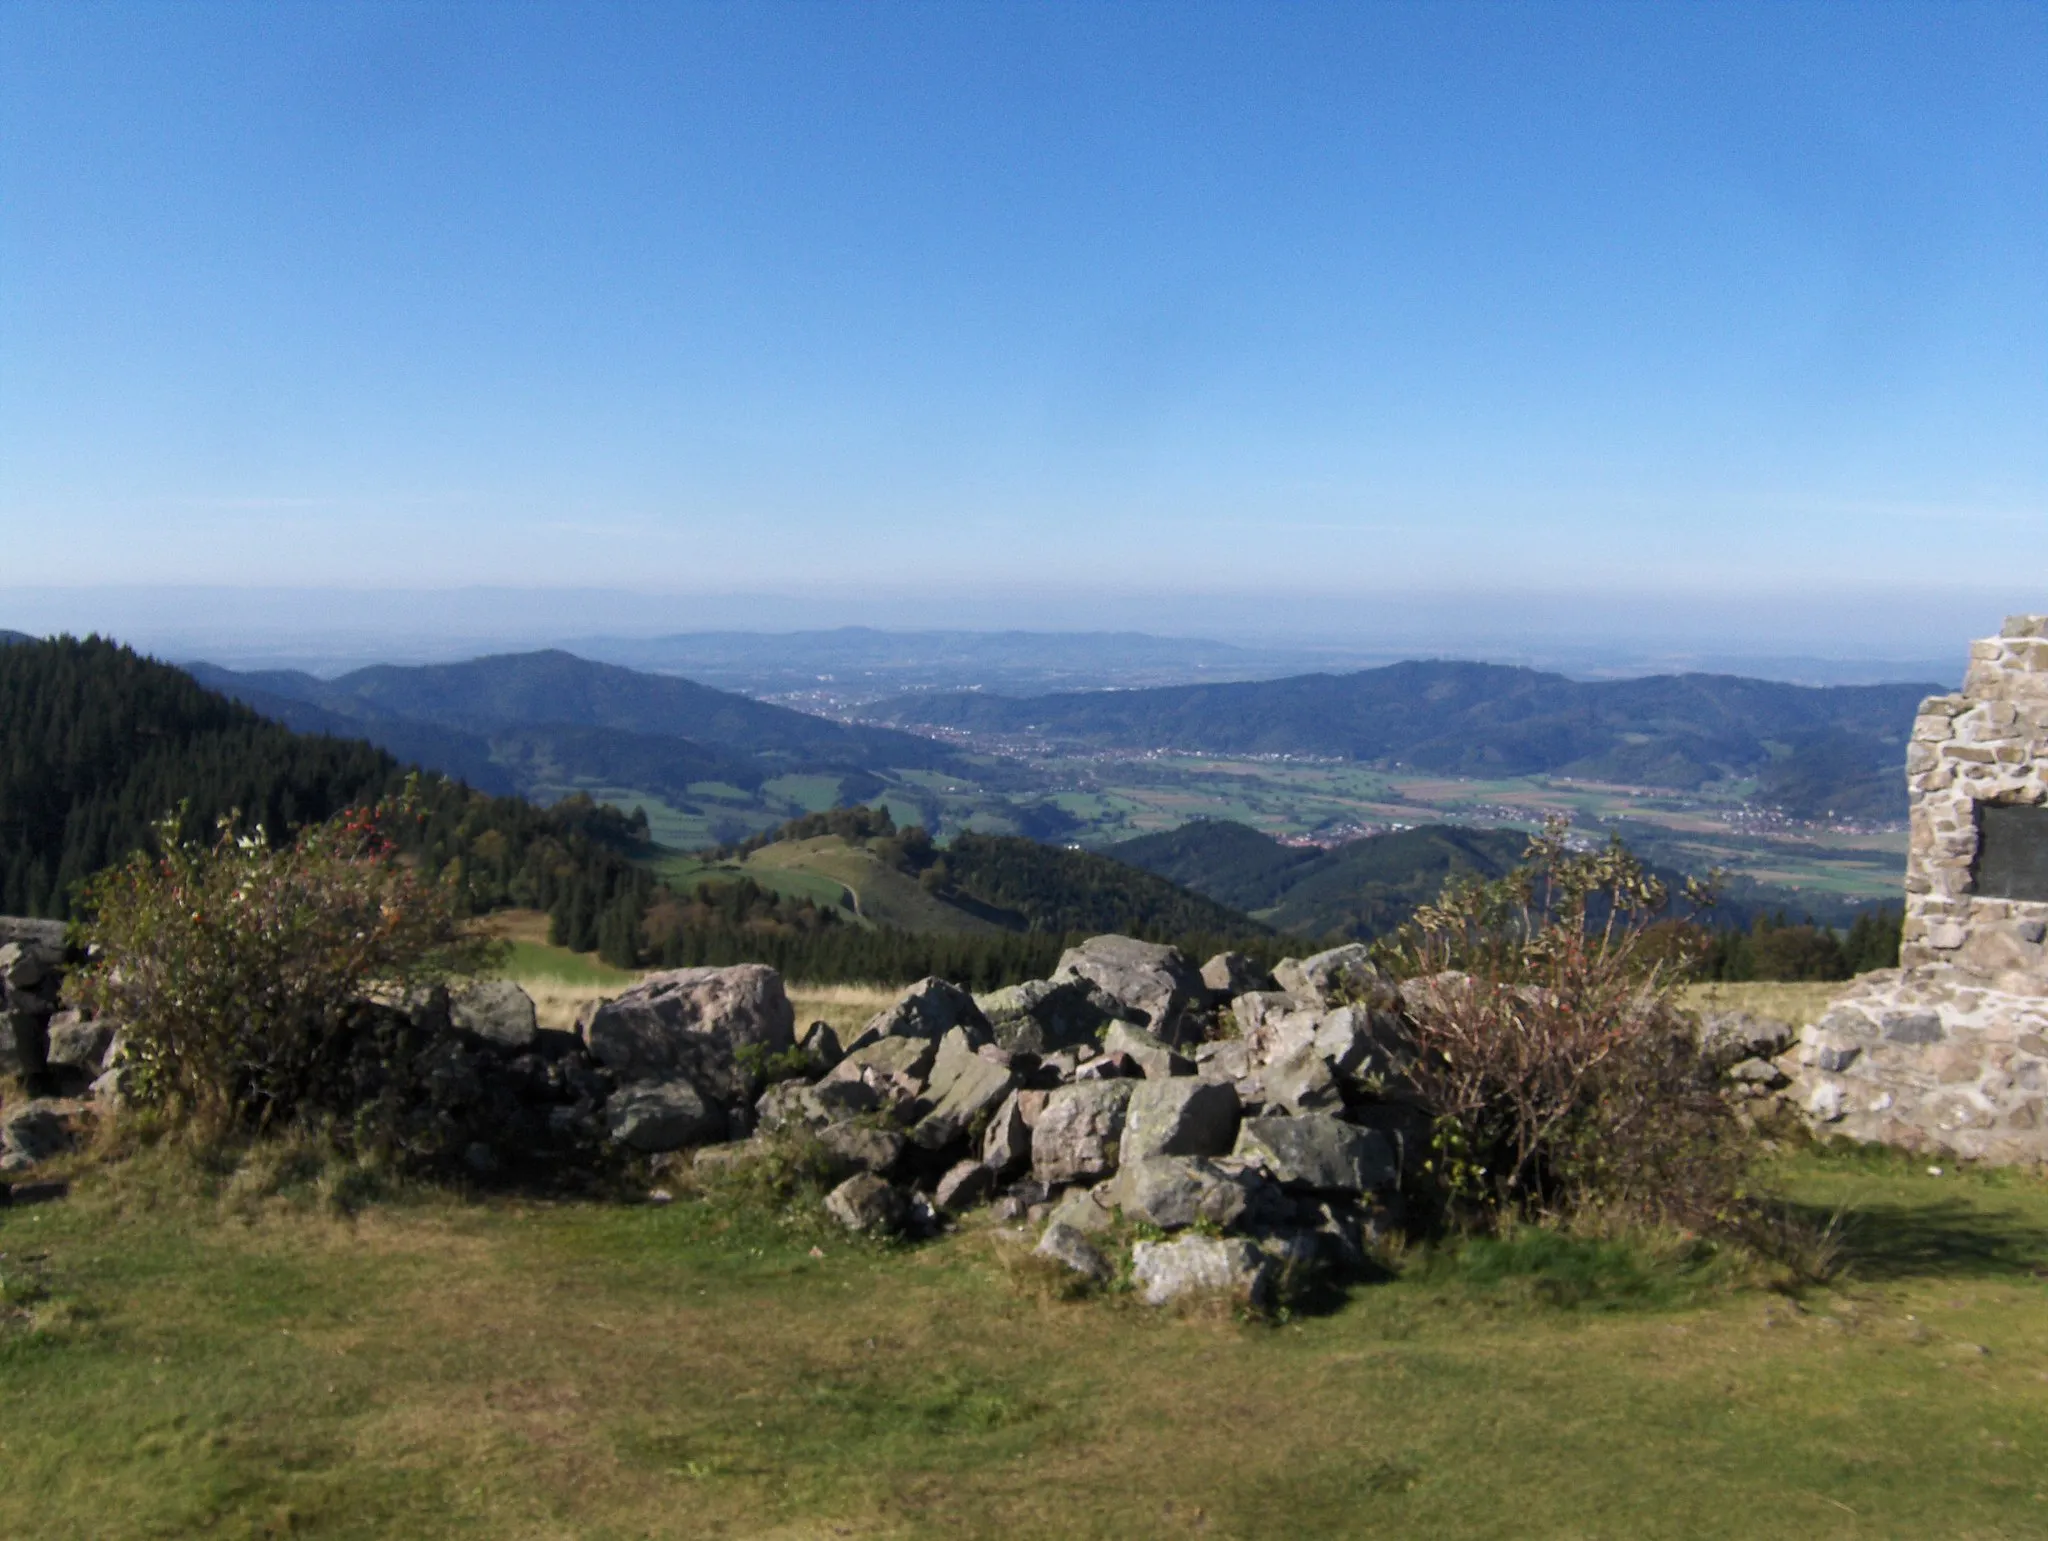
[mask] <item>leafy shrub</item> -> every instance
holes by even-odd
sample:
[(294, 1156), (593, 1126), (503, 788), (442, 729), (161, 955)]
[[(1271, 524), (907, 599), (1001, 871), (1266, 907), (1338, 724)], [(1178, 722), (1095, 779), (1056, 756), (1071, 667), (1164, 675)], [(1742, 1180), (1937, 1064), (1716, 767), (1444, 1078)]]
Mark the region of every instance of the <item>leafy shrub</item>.
[(1436, 1124), (1431, 1171), (1444, 1204), (1488, 1224), (1513, 1215), (1570, 1215), (1604, 1211), (1684, 1225), (1721, 1223), (1739, 1203), (1748, 1145), (1673, 995), (1688, 963), (1653, 926), (1670, 901), (1668, 893), (1618, 841), (1595, 853), (1571, 851), (1560, 823), (1532, 838), (1524, 865), (1502, 880), (1452, 882), (1438, 903), (1419, 910), (1394, 955), (1397, 967), (1422, 979), (1409, 993), (1415, 1036), (1410, 1079)]
[(287, 844), (272, 844), (261, 828), (243, 835), (223, 817), (210, 844), (185, 839), (176, 815), (159, 824), (159, 857), (136, 856), (92, 881), (83, 936), (90, 959), (76, 986), (81, 1003), (122, 1023), (130, 1097), (218, 1130), (272, 1128), (315, 1106), (351, 1105), (332, 1095), (337, 1074), (362, 1074), (354, 1060), (368, 1021), (403, 1019), (389, 1007), (486, 963), (490, 944), (464, 933), (455, 883), (428, 880), (401, 859), (383, 830), (411, 813), (403, 800), (307, 827)]

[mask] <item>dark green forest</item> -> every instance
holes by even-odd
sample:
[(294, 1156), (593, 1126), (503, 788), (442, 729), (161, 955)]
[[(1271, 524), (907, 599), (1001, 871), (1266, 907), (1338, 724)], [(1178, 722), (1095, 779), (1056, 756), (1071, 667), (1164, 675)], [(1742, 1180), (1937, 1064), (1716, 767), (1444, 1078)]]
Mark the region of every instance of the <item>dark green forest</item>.
[[(0, 648), (0, 907), (13, 914), (69, 915), (81, 879), (152, 844), (156, 821), (183, 807), (185, 834), (203, 838), (223, 815), (280, 834), (399, 792), (410, 773), (388, 754), (358, 740), (296, 733), (200, 686), (186, 674), (110, 641), (91, 637), (28, 641)], [(514, 798), (488, 796), (444, 777), (426, 775), (412, 783), (418, 819), (393, 825), (393, 837), (429, 871), (455, 877), (472, 912), (523, 905), (571, 916), (580, 906), (602, 912), (630, 901), (644, 908), (653, 880), (632, 858), (647, 851), (645, 820), (575, 797), (544, 810)]]

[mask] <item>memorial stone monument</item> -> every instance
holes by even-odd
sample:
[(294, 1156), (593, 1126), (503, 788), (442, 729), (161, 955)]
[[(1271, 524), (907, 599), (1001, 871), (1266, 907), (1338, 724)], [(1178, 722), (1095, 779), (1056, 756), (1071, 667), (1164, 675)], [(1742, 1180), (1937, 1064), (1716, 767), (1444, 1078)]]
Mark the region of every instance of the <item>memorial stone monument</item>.
[(1907, 752), (1910, 835), (1900, 969), (1862, 976), (1802, 1037), (1798, 1094), (1813, 1121), (1855, 1138), (2006, 1163), (2048, 1161), (2048, 811), (2048, 615), (2009, 618), (1998, 637), (1974, 643), (1962, 692), (1923, 701)]

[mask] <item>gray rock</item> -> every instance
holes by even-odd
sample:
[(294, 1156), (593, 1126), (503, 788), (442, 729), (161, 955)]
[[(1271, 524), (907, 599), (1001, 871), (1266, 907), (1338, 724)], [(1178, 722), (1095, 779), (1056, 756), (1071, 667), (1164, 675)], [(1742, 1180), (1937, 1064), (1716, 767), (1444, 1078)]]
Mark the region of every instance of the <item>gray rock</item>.
[(1748, 1058), (1774, 1059), (1790, 1048), (1796, 1036), (1794, 1028), (1784, 1021), (1739, 1011), (1707, 1014), (1701, 1020), (1700, 1043), (1703, 1054), (1713, 1063), (1727, 1066)]
[(1114, 1271), (1108, 1260), (1087, 1236), (1072, 1226), (1060, 1223), (1048, 1224), (1033, 1253), (1057, 1262), (1097, 1283), (1108, 1282)]
[(1894, 1011), (1882, 1015), (1881, 1022), (1884, 1038), (1895, 1043), (1914, 1045), (1930, 1044), (1943, 1041), (1945, 1034), (1939, 1013), (1934, 1011)]
[(1032, 1129), (1032, 1166), (1034, 1178), (1049, 1184), (1097, 1180), (1113, 1173), (1118, 1161), (1127, 1104), (1136, 1083), (1125, 1079), (1074, 1084), (1054, 1091)]
[(992, 1191), (994, 1175), (988, 1167), (979, 1161), (962, 1161), (951, 1168), (943, 1175), (934, 1190), (933, 1201), (939, 1209), (956, 1213), (965, 1211), (984, 1201)]
[(978, 1121), (987, 1118), (1016, 1087), (1016, 1076), (1006, 1067), (983, 1056), (970, 1047), (965, 1033), (957, 1028), (948, 1032), (939, 1046), (925, 1093), (934, 1106), (912, 1131), (912, 1140), (925, 1149), (938, 1151), (969, 1132)]
[(1025, 1094), (1013, 1092), (998, 1108), (992, 1116), (984, 1136), (982, 1155), (983, 1163), (1001, 1177), (1010, 1177), (1028, 1168), (1031, 1160), (1031, 1130), (1025, 1120), (1022, 1099)]
[(1254, 1181), (1245, 1171), (1228, 1172), (1201, 1158), (1155, 1156), (1123, 1164), (1113, 1185), (1115, 1200), (1127, 1216), (1173, 1231), (1205, 1221), (1226, 1229), (1238, 1225), (1255, 1206)]
[(47, 1066), (47, 1016), (40, 1012), (12, 1010), (0, 1014), (0, 1073), (25, 1077), (41, 1073)]
[(1314, 1052), (1324, 1060), (1337, 1075), (1348, 1077), (1361, 1076), (1379, 1067), (1383, 1056), (1379, 1054), (1374, 1025), (1370, 1011), (1361, 1007), (1339, 1007), (1323, 1016), (1318, 1023), (1313, 1042)]
[(691, 968), (653, 975), (617, 998), (598, 1003), (578, 1028), (592, 1055), (625, 1082), (689, 1080), (711, 1100), (729, 1102), (749, 1096), (749, 1079), (738, 1067), (734, 1054), (749, 1045), (768, 1053), (782, 1052), (793, 1046), (793, 1014), (778, 974), (763, 965), (742, 965), (726, 968)]
[(43, 946), (30, 937), (0, 943), (0, 977), (12, 990), (33, 992), (55, 973), (61, 956), (61, 944), (56, 950)]
[(1224, 952), (1214, 956), (1201, 967), (1200, 974), (1213, 999), (1226, 1001), (1248, 992), (1271, 989), (1273, 983), (1270, 974), (1243, 954), (1235, 952)]
[(1115, 1223), (1116, 1216), (1105, 1184), (1092, 1188), (1070, 1189), (1051, 1212), (1050, 1223), (1063, 1224), (1089, 1235), (1099, 1234), (1110, 1229)]
[(863, 1172), (847, 1179), (831, 1191), (824, 1200), (827, 1212), (848, 1230), (870, 1234), (894, 1234), (903, 1230), (912, 1217), (909, 1196), (902, 1190), (870, 1172)]
[(1105, 1053), (1080, 1064), (1075, 1073), (1075, 1081), (1082, 1082), (1112, 1079), (1143, 1079), (1143, 1068), (1129, 1055), (1121, 1051)]
[(1325, 1114), (1309, 1114), (1290, 1117), (1276, 1116), (1245, 1119), (1240, 1127), (1235, 1154), (1260, 1163), (1283, 1187), (1326, 1192), (1361, 1193), (1396, 1183), (1399, 1169), (1391, 1145), (1379, 1131), (1359, 1128)]
[(1294, 1113), (1324, 1112), (1341, 1108), (1343, 1100), (1341, 1089), (1329, 1066), (1311, 1042), (1288, 1056), (1265, 1067), (1261, 1077), (1267, 1107)]
[(1385, 1009), (1394, 1005), (1398, 995), (1393, 981), (1374, 964), (1369, 946), (1355, 942), (1299, 960), (1284, 960), (1274, 968), (1274, 980), (1283, 991), (1313, 1003), (1324, 1011), (1352, 1003)]
[(1207, 1042), (1197, 1047), (1195, 1054), (1197, 1074), (1207, 1081), (1235, 1082), (1252, 1073), (1254, 1067), (1249, 1045), (1240, 1039)]
[(817, 1139), (833, 1171), (883, 1173), (891, 1172), (900, 1161), (907, 1143), (903, 1135), (894, 1131), (853, 1123), (842, 1123), (829, 1126), (818, 1132)]
[(1141, 1028), (1119, 1021), (1108, 1027), (1103, 1039), (1104, 1054), (1123, 1054), (1136, 1064), (1147, 1079), (1194, 1075), (1196, 1066), (1193, 1060), (1175, 1051), (1157, 1037)]
[(906, 988), (893, 1003), (875, 1016), (847, 1043), (849, 1053), (886, 1038), (897, 1036), (935, 1041), (957, 1027), (965, 1033), (973, 1047), (992, 1041), (988, 1022), (969, 993), (944, 979), (929, 977)]
[(926, 1079), (936, 1058), (937, 1046), (933, 1041), (914, 1037), (885, 1037), (848, 1053), (820, 1085), (849, 1081), (863, 1082), (880, 1090), (893, 1086), (898, 1091), (911, 1097), (922, 1096)]
[(1178, 1077), (1157, 1081), (1146, 1080), (1133, 1088), (1127, 1103), (1119, 1157), (1131, 1161), (1156, 1156), (1216, 1156), (1233, 1149), (1239, 1114), (1238, 1098), (1232, 1085), (1188, 1077)]
[(1145, 1304), (1158, 1306), (1193, 1297), (1220, 1296), (1239, 1303), (1262, 1304), (1270, 1297), (1272, 1262), (1245, 1239), (1189, 1235), (1162, 1242), (1140, 1242), (1133, 1248), (1133, 1279)]
[(49, 1064), (71, 1066), (96, 1078), (104, 1067), (116, 1033), (115, 1024), (103, 1018), (84, 1018), (78, 1011), (63, 1011), (51, 1018), (48, 1025), (46, 1058)]
[(533, 1045), (539, 1029), (534, 1001), (521, 986), (510, 980), (483, 981), (452, 997), (449, 1008), (454, 1026), (504, 1049), (517, 1051)]
[(49, 1159), (71, 1148), (73, 1141), (73, 1105), (51, 1099), (38, 1099), (12, 1105), (0, 1112), (0, 1146), (32, 1163)]
[(1763, 1090), (1775, 1090), (1790, 1084), (1791, 1078), (1769, 1060), (1751, 1057), (1732, 1066), (1725, 1072), (1727, 1078), (1735, 1083)]
[(1053, 978), (1086, 978), (1124, 1006), (1126, 1016), (1170, 1044), (1195, 1035), (1192, 1029), (1207, 1003), (1207, 991), (1198, 972), (1176, 948), (1113, 935), (1093, 938), (1063, 953)]
[(685, 1079), (666, 1082), (641, 1082), (622, 1087), (607, 1100), (605, 1111), (609, 1135), (616, 1142), (642, 1152), (660, 1152), (726, 1139), (729, 1128), (723, 1109), (707, 1102), (695, 1085)]
[(816, 1075), (822, 1075), (835, 1068), (844, 1056), (844, 1051), (836, 1031), (825, 1021), (813, 1021), (799, 1039), (798, 1047), (802, 1050)]
[(1086, 978), (1029, 981), (976, 998), (990, 1025), (993, 1041), (1003, 1049), (1046, 1055), (1063, 1049), (1095, 1044), (1109, 1023), (1120, 1019), (1123, 1005)]

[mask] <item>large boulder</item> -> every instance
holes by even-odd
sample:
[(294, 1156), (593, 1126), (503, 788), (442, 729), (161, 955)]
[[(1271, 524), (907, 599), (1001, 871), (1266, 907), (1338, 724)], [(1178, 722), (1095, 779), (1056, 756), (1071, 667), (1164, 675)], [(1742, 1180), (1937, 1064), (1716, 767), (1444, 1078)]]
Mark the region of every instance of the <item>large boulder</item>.
[(1361, 1193), (1395, 1184), (1400, 1174), (1393, 1147), (1384, 1134), (1376, 1130), (1362, 1129), (1323, 1113), (1297, 1116), (1274, 1116), (1245, 1119), (1240, 1126), (1235, 1154), (1257, 1163), (1285, 1188), (1322, 1192)]
[(1133, 1280), (1145, 1304), (1157, 1306), (1192, 1297), (1213, 1296), (1244, 1304), (1263, 1304), (1270, 1295), (1273, 1263), (1251, 1243), (1243, 1239), (1188, 1235), (1162, 1242), (1138, 1242), (1133, 1250)]
[(1128, 1100), (1120, 1146), (1120, 1160), (1134, 1160), (1157, 1156), (1217, 1156), (1233, 1149), (1239, 1115), (1238, 1097), (1232, 1085), (1188, 1077), (1175, 1077), (1163, 1080), (1148, 1080), (1133, 1087)]
[(1125, 936), (1111, 935), (1092, 938), (1062, 954), (1053, 978), (1087, 978), (1124, 1007), (1126, 1016), (1170, 1044), (1192, 1035), (1194, 1019), (1206, 1008), (1208, 992), (1198, 971), (1177, 948), (1139, 941)]
[(1113, 1173), (1118, 1163), (1128, 1101), (1136, 1083), (1122, 1078), (1079, 1083), (1052, 1092), (1031, 1131), (1033, 1177), (1046, 1184), (1096, 1181)]
[(725, 1113), (707, 1100), (692, 1082), (680, 1079), (666, 1082), (636, 1083), (623, 1087), (607, 1101), (604, 1111), (612, 1140), (641, 1152), (663, 1152), (726, 1139), (730, 1128)]
[(897, 1131), (848, 1122), (830, 1126), (817, 1133), (817, 1141), (834, 1175), (863, 1172), (882, 1174), (893, 1170), (902, 1158), (906, 1145), (905, 1137)]
[(1112, 1185), (1114, 1198), (1127, 1217), (1172, 1231), (1205, 1222), (1227, 1229), (1239, 1223), (1255, 1207), (1255, 1179), (1245, 1171), (1229, 1172), (1202, 1158), (1154, 1156), (1124, 1163)]
[(74, 1009), (56, 1013), (47, 1024), (47, 1062), (53, 1066), (68, 1066), (95, 1078), (102, 1072), (116, 1033), (115, 1024), (104, 1018), (87, 1018)]
[(1035, 1254), (1055, 1262), (1097, 1283), (1105, 1283), (1112, 1277), (1114, 1271), (1108, 1259), (1081, 1230), (1066, 1223), (1050, 1223), (1034, 1249)]
[(1357, 1003), (1384, 1009), (1393, 1005), (1398, 995), (1394, 983), (1373, 961), (1369, 946), (1355, 942), (1302, 959), (1286, 959), (1274, 967), (1274, 979), (1281, 989), (1324, 1010)]
[(748, 1099), (753, 1078), (737, 1057), (744, 1048), (775, 1055), (793, 1047), (793, 1013), (779, 975), (771, 968), (752, 964), (721, 968), (690, 968), (652, 975), (621, 996), (598, 1003), (578, 1026), (589, 1052), (623, 1082), (663, 1082), (686, 1078), (714, 1102), (729, 1103)]
[(1205, 962), (1199, 972), (1214, 1001), (1225, 1002), (1248, 992), (1270, 989), (1272, 984), (1271, 974), (1245, 955), (1237, 952), (1223, 952)]
[(539, 1032), (535, 1002), (521, 986), (510, 980), (487, 980), (474, 985), (453, 996), (449, 1004), (453, 1026), (503, 1049), (515, 1052), (532, 1046)]
[(932, 1108), (912, 1131), (912, 1140), (926, 1150), (941, 1150), (969, 1132), (980, 1121), (985, 1121), (1016, 1087), (1016, 1077), (1007, 1066), (977, 1053), (961, 1028), (948, 1031), (937, 1052), (925, 1092)]
[(1050, 1054), (1096, 1042), (1110, 1023), (1122, 1020), (1125, 1005), (1090, 979), (1027, 979), (1022, 984), (975, 997), (998, 1047), (1031, 1054)]
[(8, 1106), (0, 1115), (0, 1149), (26, 1163), (40, 1162), (69, 1149), (74, 1141), (73, 1123), (77, 1105), (53, 1099), (37, 1099)]
[(1260, 1077), (1266, 1107), (1296, 1113), (1332, 1111), (1342, 1107), (1343, 1095), (1330, 1066), (1311, 1043), (1266, 1066)]
[(1026, 1119), (1026, 1098), (1043, 1100), (1045, 1093), (1012, 1092), (994, 1112), (983, 1136), (982, 1161), (1000, 1177), (1007, 1178), (1018, 1174), (1030, 1167), (1032, 1146), (1031, 1128)]
[(912, 1205), (908, 1194), (877, 1175), (864, 1172), (847, 1179), (829, 1193), (824, 1201), (827, 1212), (849, 1231), (872, 1234), (891, 1234), (902, 1231), (912, 1218)]
[(935, 1041), (956, 1029), (962, 1030), (975, 1048), (991, 1041), (989, 1024), (971, 994), (956, 985), (936, 977), (928, 977), (906, 988), (891, 1005), (875, 1015), (845, 1046), (852, 1052), (885, 1038), (904, 1037)]
[(1157, 1079), (1194, 1075), (1196, 1066), (1194, 1061), (1179, 1053), (1153, 1034), (1124, 1022), (1117, 1022), (1110, 1026), (1104, 1036), (1103, 1047), (1105, 1055), (1121, 1054), (1137, 1065), (1146, 1078)]

